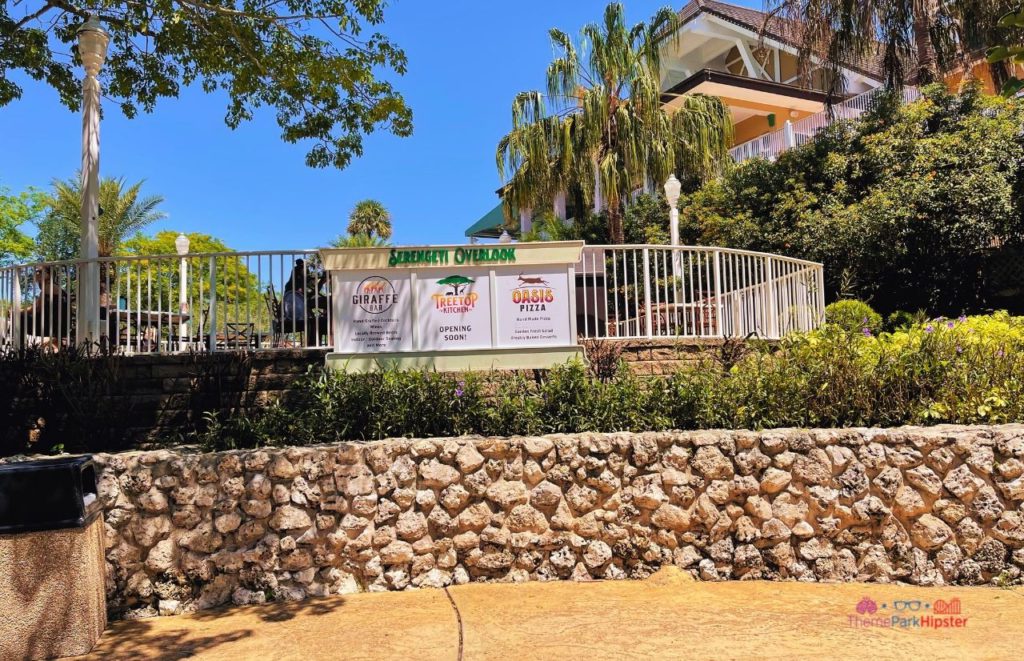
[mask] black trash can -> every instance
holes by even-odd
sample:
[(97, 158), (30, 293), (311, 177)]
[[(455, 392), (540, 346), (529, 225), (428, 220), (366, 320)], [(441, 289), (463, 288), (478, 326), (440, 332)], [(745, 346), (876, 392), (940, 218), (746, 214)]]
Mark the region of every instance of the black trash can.
[(90, 456), (0, 464), (0, 612), (4, 613), (5, 624), (0, 630), (0, 659), (41, 659), (84, 654), (92, 649), (106, 625), (104, 553), (102, 509), (98, 500), (95, 467)]

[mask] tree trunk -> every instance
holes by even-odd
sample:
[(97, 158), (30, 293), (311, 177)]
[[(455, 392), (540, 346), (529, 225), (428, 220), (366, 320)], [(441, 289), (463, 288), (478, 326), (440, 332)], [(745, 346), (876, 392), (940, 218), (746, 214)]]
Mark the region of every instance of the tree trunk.
[(937, 55), (932, 40), (930, 30), (933, 24), (937, 6), (937, 0), (915, 0), (914, 4), (913, 35), (917, 59), (917, 84), (922, 85), (937, 81), (939, 77), (937, 66)]
[(609, 236), (610, 242), (613, 244), (622, 245), (625, 241), (621, 209), (617, 206), (609, 206), (607, 212)]

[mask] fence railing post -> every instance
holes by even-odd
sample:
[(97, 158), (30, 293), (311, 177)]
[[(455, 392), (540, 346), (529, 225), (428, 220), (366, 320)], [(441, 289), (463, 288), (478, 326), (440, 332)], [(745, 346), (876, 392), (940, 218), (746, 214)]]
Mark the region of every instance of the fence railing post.
[(768, 308), (769, 320), (768, 327), (770, 339), (779, 339), (781, 325), (778, 315), (778, 284), (775, 276), (774, 259), (770, 258), (766, 258), (767, 266), (768, 292)]
[(20, 350), (23, 348), (23, 336), (21, 330), (22, 315), (21, 314), (21, 302), (20, 269), (15, 267), (12, 271), (13, 280), (11, 308), (12, 324), (12, 344), (15, 349)]
[(813, 268), (817, 281), (817, 294), (818, 308), (814, 328), (820, 327), (825, 322), (825, 310), (824, 271), (823, 265), (819, 265)]
[(651, 308), (651, 276), (650, 269), (649, 248), (644, 247), (643, 250), (644, 290), (644, 307), (645, 311), (646, 335), (649, 338), (653, 338), (653, 312)]
[(209, 312), (207, 319), (209, 324), (208, 331), (208, 351), (212, 352), (216, 352), (217, 318), (216, 306), (217, 304), (217, 290), (216, 257), (211, 255), (209, 258), (209, 289), (210, 293), (209, 298)]
[(722, 321), (723, 308), (722, 303), (721, 270), (721, 252), (715, 249), (714, 254), (714, 284), (716, 312), (715, 317), (716, 335), (722, 338), (725, 337)]

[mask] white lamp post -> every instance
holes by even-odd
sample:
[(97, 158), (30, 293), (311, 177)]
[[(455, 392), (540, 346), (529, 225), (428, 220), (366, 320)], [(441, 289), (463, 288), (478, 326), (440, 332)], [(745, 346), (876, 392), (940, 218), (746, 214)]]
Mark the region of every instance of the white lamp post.
[(99, 341), (100, 331), (100, 309), (98, 254), (98, 230), (100, 85), (97, 77), (106, 57), (110, 37), (93, 14), (77, 31), (79, 52), (86, 74), (83, 80), (82, 174), (81, 235), (80, 257), (83, 261), (78, 277), (77, 336), (79, 343)]
[[(187, 296), (188, 288), (188, 265), (186, 257), (190, 249), (190, 241), (188, 237), (182, 233), (175, 239), (175, 247), (177, 254), (181, 257), (179, 265), (179, 313), (184, 315), (189, 313), (189, 309)], [(187, 344), (188, 332), (188, 325), (183, 315), (179, 325), (179, 349), (184, 350)]]
[(681, 184), (673, 173), (664, 185), (664, 189), (667, 200), (670, 207), (670, 242), (673, 247), (673, 276), (678, 277), (681, 272), (681, 267), (680, 256), (675, 248), (679, 243), (679, 221), (678, 202), (681, 191)]

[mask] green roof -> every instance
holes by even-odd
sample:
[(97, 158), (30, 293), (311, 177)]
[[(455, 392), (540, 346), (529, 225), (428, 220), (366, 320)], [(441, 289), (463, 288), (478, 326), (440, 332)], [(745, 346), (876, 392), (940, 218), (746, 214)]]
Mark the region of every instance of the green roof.
[(473, 238), (499, 238), (505, 228), (505, 219), (503, 211), (503, 203), (499, 202), (499, 204), (468, 228), (465, 232), (465, 236)]

